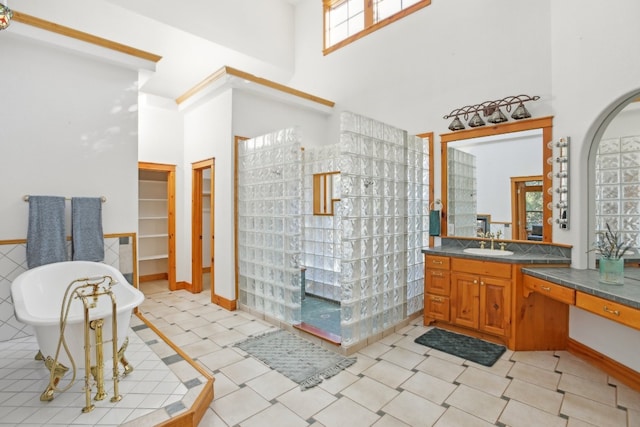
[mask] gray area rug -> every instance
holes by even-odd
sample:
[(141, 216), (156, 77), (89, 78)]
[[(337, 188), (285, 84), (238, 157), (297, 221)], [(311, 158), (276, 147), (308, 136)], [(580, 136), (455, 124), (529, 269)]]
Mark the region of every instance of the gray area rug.
[(416, 343), (436, 349), (488, 367), (492, 366), (500, 357), (506, 351), (506, 347), (492, 343), (479, 339), (437, 328), (433, 328), (424, 334), (414, 340)]
[(301, 390), (308, 389), (337, 374), (344, 369), (356, 362), (356, 357), (348, 358), (340, 355), (283, 330), (279, 330), (262, 335), (250, 338), (235, 345), (300, 385)]

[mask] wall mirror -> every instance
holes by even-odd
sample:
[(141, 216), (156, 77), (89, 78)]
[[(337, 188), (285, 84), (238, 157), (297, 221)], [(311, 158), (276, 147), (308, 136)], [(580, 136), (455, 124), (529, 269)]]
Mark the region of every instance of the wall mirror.
[(534, 242), (552, 242), (552, 231), (551, 220), (553, 212), (552, 199), (552, 149), (548, 143), (552, 141), (552, 116), (474, 128), (441, 135), (441, 165), (442, 183), (441, 196), (443, 205), (442, 220), (442, 235), (456, 237), (478, 237), (478, 219), (490, 218), (489, 230), (493, 232), (499, 231), (503, 240), (526, 240)]
[[(595, 239), (596, 231), (605, 230), (607, 223), (615, 231), (619, 233), (621, 240), (635, 248), (632, 253), (627, 252), (625, 257), (638, 258), (638, 249), (640, 245), (640, 98), (635, 97), (630, 100), (625, 100), (604, 120), (591, 145), (589, 161), (589, 185), (590, 207), (589, 242), (591, 248)], [(590, 265), (595, 265), (595, 256), (590, 261)], [(590, 257), (595, 254), (590, 251)]]

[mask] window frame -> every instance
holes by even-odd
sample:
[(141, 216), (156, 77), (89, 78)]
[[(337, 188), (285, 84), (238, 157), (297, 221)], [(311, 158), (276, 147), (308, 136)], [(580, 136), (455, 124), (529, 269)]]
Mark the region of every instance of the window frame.
[(374, 17), (373, 8), (373, 0), (360, 0), (364, 2), (364, 14), (365, 20), (364, 25), (364, 29), (330, 46), (327, 46), (327, 18), (330, 10), (349, 0), (322, 0), (323, 6), (323, 55), (326, 55), (339, 49), (382, 28), (407, 16), (431, 4), (431, 0), (421, 0), (410, 6), (377, 22), (373, 22)]

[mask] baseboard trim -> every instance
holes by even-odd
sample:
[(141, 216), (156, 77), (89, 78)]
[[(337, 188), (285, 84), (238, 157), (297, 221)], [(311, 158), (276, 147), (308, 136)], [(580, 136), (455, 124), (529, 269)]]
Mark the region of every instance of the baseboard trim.
[(237, 308), (237, 301), (235, 300), (230, 300), (215, 294), (211, 296), (211, 301), (215, 304), (227, 310), (231, 311), (235, 311)]
[(567, 348), (568, 352), (580, 358), (597, 367), (626, 385), (640, 392), (640, 373), (585, 345), (579, 342), (569, 338)]
[(164, 272), (166, 273), (158, 273), (140, 276), (139, 278), (139, 282), (142, 283), (151, 281), (164, 280), (168, 280), (168, 273)]

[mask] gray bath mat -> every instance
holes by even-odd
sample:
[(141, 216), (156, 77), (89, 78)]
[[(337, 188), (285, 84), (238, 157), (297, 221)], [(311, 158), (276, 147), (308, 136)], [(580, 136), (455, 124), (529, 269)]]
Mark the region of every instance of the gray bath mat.
[(492, 366), (507, 349), (503, 346), (499, 345), (475, 338), (437, 328), (434, 328), (414, 340), (415, 342), (462, 358), (486, 366)]
[(348, 358), (327, 350), (304, 339), (283, 330), (279, 330), (259, 336), (250, 338), (235, 345), (300, 385), (301, 390), (310, 388), (322, 382), (323, 378), (330, 378), (355, 362), (356, 358)]

